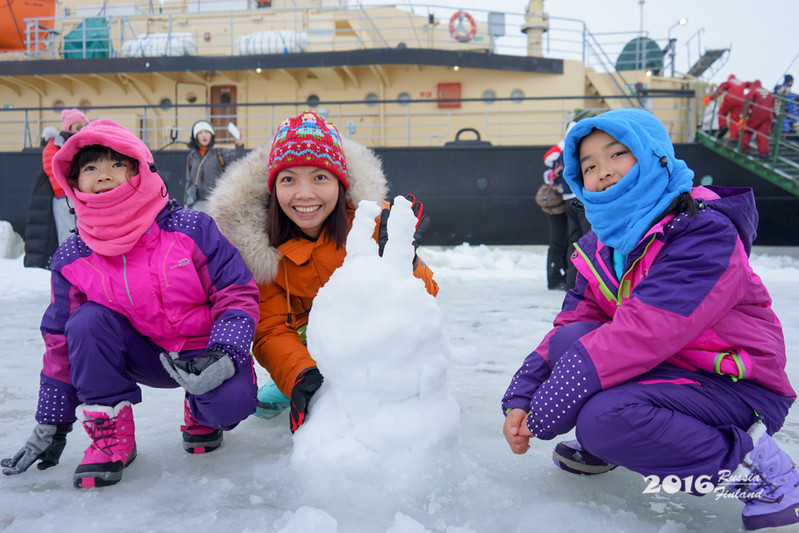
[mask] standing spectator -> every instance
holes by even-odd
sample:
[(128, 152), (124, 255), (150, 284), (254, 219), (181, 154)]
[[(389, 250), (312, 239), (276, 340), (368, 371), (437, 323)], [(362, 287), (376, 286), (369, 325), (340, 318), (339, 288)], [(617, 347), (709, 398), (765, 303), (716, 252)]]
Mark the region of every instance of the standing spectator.
[[(556, 191), (562, 193), (564, 212), (564, 219), (557, 219), (558, 215), (549, 215), (549, 239), (550, 247), (548, 251), (547, 266), (548, 288), (569, 290), (575, 287), (577, 270), (569, 258), (573, 250), (574, 244), (591, 229), (583, 207), (572, 191), (562, 175), (564, 166), (562, 153), (564, 140), (562, 140), (545, 153), (544, 164), (552, 170), (545, 172), (544, 180), (552, 185)], [(592, 116), (593, 112), (589, 110), (583, 110), (577, 112), (574, 118), (569, 124), (566, 131), (570, 131), (579, 120)], [(563, 252), (563, 267), (565, 271), (565, 285), (561, 286), (557, 272), (560, 268), (561, 249)]]
[(796, 140), (796, 129), (799, 124), (799, 109), (796, 102), (796, 95), (792, 93), (793, 76), (789, 74), (785, 74), (783, 83), (776, 86), (774, 91), (778, 98), (774, 101), (779, 105), (779, 109), (775, 109), (775, 113), (778, 115), (784, 111), (785, 116), (782, 128), (783, 135), (790, 140)]
[(721, 140), (729, 130), (731, 141), (735, 143), (738, 141), (740, 128), (738, 123), (742, 112), (744, 99), (746, 92), (750, 87), (750, 82), (743, 82), (737, 79), (732, 73), (725, 82), (721, 83), (717, 89), (710, 97), (711, 100), (720, 94), (725, 94), (724, 99), (719, 111), (719, 130), (717, 138)]
[(637, 97), (638, 101), (642, 108), (652, 113), (653, 109), (651, 98), (648, 90), (642, 82), (636, 82), (635, 85), (635, 93)]
[(227, 165), (245, 156), (244, 141), (244, 136), (240, 135), (235, 141), (236, 146), (234, 150), (215, 147), (215, 130), (212, 124), (204, 120), (200, 120), (193, 124), (186, 169), (186, 190), (184, 206), (201, 211), (206, 211), (207, 200), (219, 177), (224, 171)]
[(754, 80), (746, 99), (749, 104), (746, 116), (746, 120), (742, 138), (742, 144), (741, 151), (746, 153), (750, 152), (750, 143), (753, 132), (756, 138), (759, 159), (767, 159), (769, 155), (769, 138), (773, 116), (774, 94), (762, 86), (760, 80)]
[[(25, 267), (33, 267), (49, 269), (53, 255), (59, 244), (53, 213), (53, 205), (54, 193), (53, 188), (45, 171), (42, 167), (38, 173), (34, 186), (31, 193), (24, 233), (25, 253), (23, 262)], [(52, 139), (59, 135), (58, 129), (53, 126), (48, 126), (43, 130), (40, 147), (42, 151)]]
[(536, 197), (537, 202), (547, 216), (548, 226), (548, 242), (546, 275), (547, 279), (547, 288), (551, 290), (567, 290), (566, 277), (566, 271), (568, 260), (568, 241), (567, 220), (563, 196), (565, 182), (562, 177), (563, 164), (562, 151), (563, 140), (546, 151), (544, 162), (548, 168), (543, 175), (545, 187), (542, 188), (547, 199), (560, 197), (560, 203), (552, 206), (549, 202), (545, 204), (540, 201), (542, 195), (540, 190)]
[(58, 134), (49, 139), (43, 150), (42, 157), (43, 168), (49, 179), (53, 191), (52, 210), (59, 244), (68, 238), (76, 225), (76, 219), (73, 211), (69, 206), (66, 194), (55, 178), (52, 168), (52, 160), (54, 155), (66, 141), (70, 137), (88, 124), (89, 120), (83, 112), (76, 108), (62, 110), (62, 131)]
[(705, 96), (703, 100), (704, 108), (702, 119), (698, 127), (699, 130), (705, 132), (714, 137), (718, 135), (719, 125), (719, 121), (718, 110), (719, 112), (720, 99), (716, 93), (712, 93)]

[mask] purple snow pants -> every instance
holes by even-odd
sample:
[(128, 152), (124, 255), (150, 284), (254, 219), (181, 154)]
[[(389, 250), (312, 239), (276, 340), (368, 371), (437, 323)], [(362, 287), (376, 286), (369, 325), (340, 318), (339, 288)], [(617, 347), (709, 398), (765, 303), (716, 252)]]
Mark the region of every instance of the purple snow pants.
[[(644, 475), (657, 475), (662, 479), (670, 474), (681, 477), (707, 475), (717, 484), (721, 470), (733, 471), (753, 446), (746, 431), (759, 417), (765, 424), (770, 435), (781, 428), (793, 400), (775, 393), (757, 384), (744, 380), (733, 381), (730, 377), (702, 371), (691, 371), (663, 363), (650, 371), (636, 378), (598, 393), (589, 399), (579, 413), (576, 422), (576, 437), (584, 448), (609, 463), (623, 466)], [(596, 328), (598, 324), (579, 322), (561, 328), (550, 341), (550, 355), (557, 359), (575, 340)]]
[[(175, 388), (179, 386), (166, 372), (159, 359), (159, 354), (166, 351), (135, 330), (124, 316), (101, 305), (89, 302), (75, 310), (66, 323), (65, 333), (69, 347), (70, 375), (79, 400), (84, 404), (112, 406), (126, 400), (134, 404), (142, 402), (140, 384), (156, 388)], [(194, 418), (203, 425), (223, 430), (230, 430), (255, 411), (257, 387), (251, 362), (250, 365), (236, 365), (235, 374), (216, 389), (201, 395), (185, 394)], [(202, 354), (201, 349), (180, 353), (183, 360)]]

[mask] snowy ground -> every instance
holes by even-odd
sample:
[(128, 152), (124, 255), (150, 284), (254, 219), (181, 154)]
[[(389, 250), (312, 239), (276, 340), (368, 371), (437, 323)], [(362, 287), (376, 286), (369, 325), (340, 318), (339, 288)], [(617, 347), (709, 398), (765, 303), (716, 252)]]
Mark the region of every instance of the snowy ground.
[[(319, 475), (292, 466), (294, 442), (285, 413), (268, 421), (251, 417), (225, 436), (223, 448), (207, 456), (190, 456), (181, 449), (182, 390), (144, 389), (144, 402), (134, 407), (139, 455), (117, 486), (86, 491), (72, 488), (71, 475), (89, 441), (79, 426), (71, 433), (60, 466), (44, 471), (34, 469), (15, 477), (0, 476), (0, 532), (89, 532), (122, 531), (328, 532), (449, 533), (540, 531), (544, 532), (623, 531), (634, 532), (739, 531), (741, 505), (738, 501), (665, 494), (645, 494), (643, 477), (621, 468), (593, 479), (570, 475), (553, 466), (550, 455), (554, 442), (532, 441), (533, 448), (524, 456), (512, 455), (502, 436), (499, 401), (515, 369), (548, 329), (563, 294), (545, 289), (544, 247), (493, 248), (467, 245), (454, 248), (421, 248), (420, 255), (432, 266), (441, 289), (438, 299), (443, 327), (451, 346), (446, 378), (448, 393), (460, 407), (460, 449), (438, 458), (454, 467), (433, 468), (430, 476), (421, 476), (417, 490), (395, 492), (392, 476), (371, 476), (368, 469), (320, 468)], [(9, 457), (17, 451), (32, 430), (43, 344), (37, 327), (49, 297), (48, 271), (23, 268), (22, 259), (0, 259), (0, 339), (5, 353), (0, 381), (0, 457)], [(787, 250), (754, 250), (752, 264), (770, 289), (776, 310), (785, 327), (789, 356), (789, 373), (799, 386), (799, 311), (797, 307), (799, 260)], [(794, 410), (777, 439), (794, 458), (799, 458), (799, 417)], [(398, 332), (392, 329), (385, 343), (403, 342)], [(453, 420), (439, 420), (429, 431), (438, 432)], [(392, 431), (376, 421), (374, 431)], [(352, 490), (353, 475), (360, 488)], [(349, 478), (337, 484), (338, 475)]]

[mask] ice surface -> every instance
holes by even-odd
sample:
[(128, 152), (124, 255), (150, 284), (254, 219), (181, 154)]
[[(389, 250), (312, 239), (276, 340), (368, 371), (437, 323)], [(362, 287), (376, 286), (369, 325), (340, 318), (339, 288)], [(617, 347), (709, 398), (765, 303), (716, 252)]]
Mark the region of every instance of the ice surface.
[[(526, 456), (513, 456), (501, 434), (500, 399), (514, 371), (549, 328), (564, 293), (546, 290), (544, 247), (493, 247), (464, 245), (452, 248), (421, 247), (418, 254), (434, 269), (441, 291), (433, 302), (410, 274), (410, 265), (376, 257), (376, 246), (359, 240), (362, 249), (351, 262), (351, 272), (338, 271), (316, 303), (309, 332), (311, 347), (330, 337), (318, 361), (327, 378), (327, 389), (317, 398), (307, 426), (291, 436), (287, 413), (267, 421), (252, 416), (226, 435), (222, 448), (208, 455), (187, 455), (181, 447), (182, 391), (143, 388), (144, 401), (134, 407), (139, 455), (117, 486), (93, 490), (72, 489), (71, 475), (89, 441), (81, 428), (75, 427), (58, 467), (0, 479), (0, 532), (211, 532), (417, 533), (574, 532), (634, 532), (737, 531), (740, 527), (741, 502), (677, 494), (646, 494), (642, 476), (621, 468), (590, 478), (566, 474), (551, 463), (552, 442), (534, 441)], [(49, 272), (24, 268), (21, 259), (0, 259), (0, 337), (3, 349), (0, 394), (0, 457), (14, 455), (33, 428), (43, 345), (38, 326), (49, 299)], [(789, 376), (799, 385), (799, 298), (799, 263), (790, 250), (767, 254), (755, 248), (751, 264), (768, 286), (786, 333)], [(799, 457), (799, 418), (794, 410), (776, 439), (795, 458)], [(260, 383), (268, 377), (258, 369)]]

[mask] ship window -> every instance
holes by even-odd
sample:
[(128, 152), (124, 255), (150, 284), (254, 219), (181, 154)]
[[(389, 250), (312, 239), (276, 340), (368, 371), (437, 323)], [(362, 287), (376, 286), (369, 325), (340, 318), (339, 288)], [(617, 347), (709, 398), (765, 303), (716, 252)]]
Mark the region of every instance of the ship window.
[(492, 90), (487, 90), (483, 93), (482, 97), (483, 101), (488, 104), (491, 104), (495, 101), (496, 97), (496, 93)]
[(58, 109), (62, 109), (66, 107), (64, 102), (61, 100), (57, 100), (53, 102), (52, 107)]
[(378, 96), (374, 93), (370, 93), (366, 96), (365, 100), (368, 106), (376, 106), (379, 99)]
[(407, 92), (403, 92), (398, 95), (398, 99), (401, 106), (407, 106), (411, 100), (411, 97)]
[(314, 108), (319, 105), (320, 101), (318, 95), (312, 94), (313, 95), (309, 95), (306, 102), (309, 107)]
[(92, 104), (90, 100), (86, 99), (81, 99), (83, 100), (80, 100), (77, 107), (83, 110), (86, 110), (92, 107)]
[(513, 90), (510, 96), (513, 102), (517, 104), (521, 103), (525, 96), (523, 92), (523, 91), (516, 89), (518, 90)]
[(163, 110), (167, 110), (171, 108), (172, 107), (172, 103), (171, 99), (165, 97), (161, 99), (159, 103), (159, 107)]

